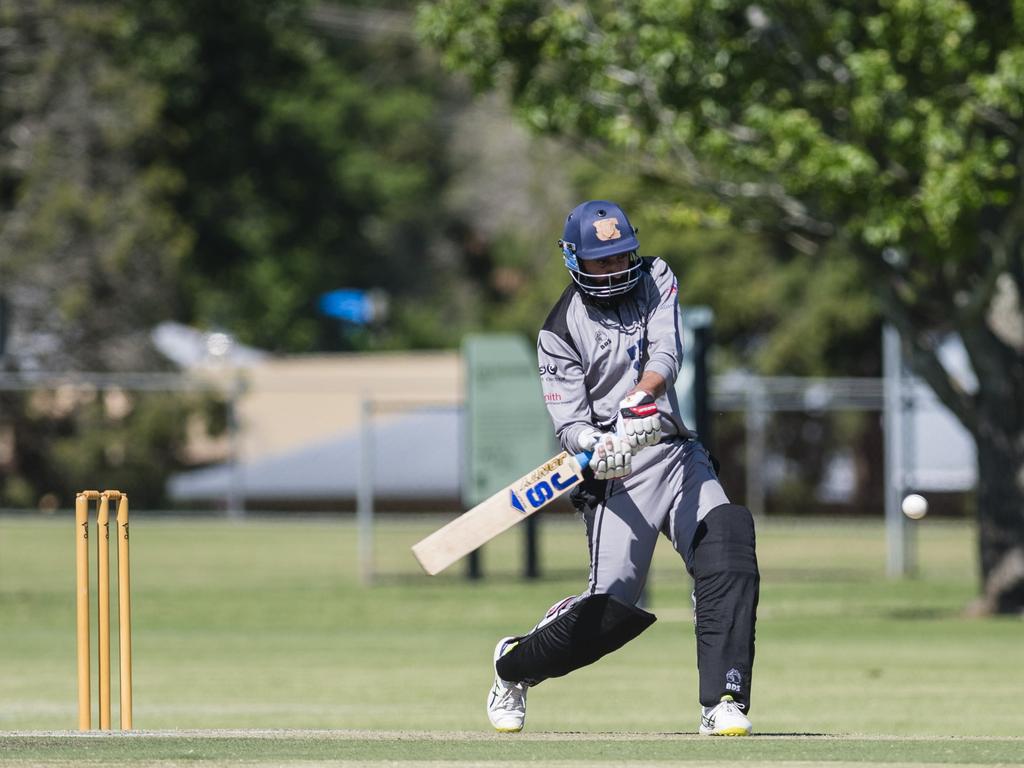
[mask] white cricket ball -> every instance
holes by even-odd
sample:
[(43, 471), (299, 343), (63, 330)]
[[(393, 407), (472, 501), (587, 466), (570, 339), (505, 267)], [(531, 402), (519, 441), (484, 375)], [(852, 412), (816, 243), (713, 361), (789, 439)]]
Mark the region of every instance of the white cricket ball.
[(908, 518), (916, 520), (922, 518), (927, 514), (928, 508), (928, 502), (924, 497), (918, 494), (909, 494), (903, 500), (901, 505), (902, 511)]

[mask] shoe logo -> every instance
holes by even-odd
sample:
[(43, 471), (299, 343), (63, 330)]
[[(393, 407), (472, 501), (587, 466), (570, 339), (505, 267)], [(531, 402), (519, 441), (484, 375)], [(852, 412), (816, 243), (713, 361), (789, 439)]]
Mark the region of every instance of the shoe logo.
[(742, 679), (741, 673), (736, 668), (731, 668), (726, 674), (725, 678), (726, 682), (725, 689), (737, 692), (741, 691)]

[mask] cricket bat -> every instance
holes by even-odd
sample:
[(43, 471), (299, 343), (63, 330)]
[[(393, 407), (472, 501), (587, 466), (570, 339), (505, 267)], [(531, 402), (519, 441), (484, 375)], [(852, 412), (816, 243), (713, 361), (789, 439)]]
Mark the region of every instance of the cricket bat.
[(589, 464), (592, 455), (589, 451), (573, 454), (562, 452), (412, 546), (413, 553), (427, 574), (435, 575), (456, 561), (545, 506), (582, 481), (584, 468)]

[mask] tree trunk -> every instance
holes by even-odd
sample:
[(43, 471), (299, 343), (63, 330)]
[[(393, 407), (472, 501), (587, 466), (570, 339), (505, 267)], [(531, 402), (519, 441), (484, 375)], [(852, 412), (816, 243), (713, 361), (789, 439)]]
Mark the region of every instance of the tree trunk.
[(976, 430), (978, 473), (977, 506), (982, 594), (970, 610), (976, 614), (1024, 614), (1024, 404), (1018, 401), (1020, 393), (1002, 386), (989, 387), (983, 382), (979, 393)]
[(1010, 614), (1024, 615), (1024, 351), (992, 331), (988, 318), (970, 307), (954, 314), (955, 326), (962, 340), (977, 380), (977, 391), (971, 394), (971, 387), (955, 381), (938, 357), (934, 338), (921, 331), (929, 325), (939, 327), (939, 320), (915, 325), (905, 307), (892, 300), (887, 307), (910, 346), (913, 367), (928, 383), (938, 397), (973, 435), (977, 453), (977, 481), (976, 494), (981, 595), (967, 609), (973, 615)]

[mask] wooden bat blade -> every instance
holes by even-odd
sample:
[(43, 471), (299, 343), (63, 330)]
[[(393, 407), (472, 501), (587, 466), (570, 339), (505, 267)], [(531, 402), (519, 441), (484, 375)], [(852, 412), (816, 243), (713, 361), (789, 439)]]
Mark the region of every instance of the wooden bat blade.
[(564, 494), (582, 480), (584, 467), (589, 463), (590, 453), (573, 454), (564, 451), (423, 539), (412, 547), (413, 553), (427, 574), (434, 575)]

